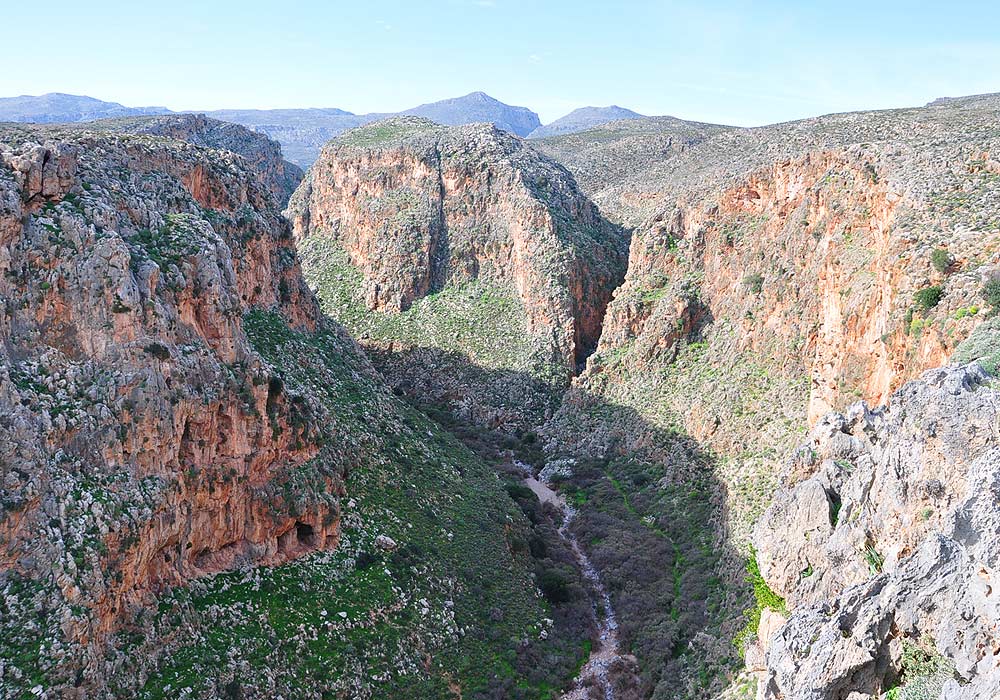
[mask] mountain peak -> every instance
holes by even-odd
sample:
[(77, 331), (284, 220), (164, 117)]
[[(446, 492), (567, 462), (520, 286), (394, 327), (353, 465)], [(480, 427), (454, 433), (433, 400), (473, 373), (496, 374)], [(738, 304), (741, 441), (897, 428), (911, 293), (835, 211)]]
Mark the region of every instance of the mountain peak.
[(526, 136), (541, 125), (538, 115), (528, 108), (508, 105), (481, 91), (476, 91), (463, 96), (422, 105), (401, 113), (406, 115), (421, 116), (444, 125), (456, 125), (473, 122), (489, 122), (500, 128), (520, 136)]
[(645, 116), (631, 110), (615, 105), (604, 107), (585, 106), (574, 110), (568, 114), (544, 126), (539, 127), (529, 134), (529, 138), (538, 138), (579, 132), (606, 123), (626, 119), (636, 119)]

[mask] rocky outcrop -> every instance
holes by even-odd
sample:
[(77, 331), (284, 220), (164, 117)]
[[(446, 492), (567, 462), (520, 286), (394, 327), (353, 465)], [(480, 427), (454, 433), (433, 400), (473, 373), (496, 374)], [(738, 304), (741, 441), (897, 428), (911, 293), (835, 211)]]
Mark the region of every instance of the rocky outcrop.
[(283, 207), (302, 179), (304, 173), (301, 168), (285, 160), (280, 145), (266, 136), (240, 125), (208, 118), (203, 115), (173, 115), (162, 117), (151, 117), (105, 120), (89, 124), (87, 128), (159, 136), (169, 139), (183, 141), (208, 148), (233, 152), (243, 157), (249, 166), (248, 171), (259, 176), (277, 200), (279, 207)]
[[(7, 600), (5, 625), (15, 624), (22, 594), (37, 610), (54, 611), (62, 630), (62, 663), (93, 652), (127, 612), (148, 603), (165, 588), (244, 563), (277, 563), (338, 542), (340, 478), (330, 472), (311, 490), (292, 494), (285, 489), (292, 475), (307, 469), (318, 449), (309, 400), (289, 392), (250, 346), (243, 330), (243, 315), (254, 307), (274, 308), (299, 328), (314, 328), (320, 313), (301, 276), (288, 225), (278, 214), (273, 194), (239, 155), (176, 140), (97, 130), (5, 127), (0, 134), (0, 445), (0, 582)], [(5, 687), (16, 679), (0, 670), (0, 689)]]
[(871, 696), (914, 680), (903, 658), (904, 645), (921, 640), (953, 665), (956, 679), (945, 684), (943, 697), (988, 697), (998, 678), (999, 610), (994, 589), (1000, 546), (997, 500), (1000, 495), (1000, 398), (979, 364), (932, 369), (894, 394), (886, 406), (874, 410), (864, 403), (855, 404), (844, 414), (830, 414), (820, 422), (790, 464), (782, 488), (754, 531), (761, 574), (774, 591), (785, 598), (793, 613), (787, 623), (763, 638), (767, 662), (760, 684), (763, 698), (826, 699)]
[(401, 311), (428, 294), (477, 279), (513, 289), (525, 309), (528, 333), (551, 338), (553, 353), (570, 368), (597, 344), (604, 309), (624, 270), (624, 239), (577, 190), (566, 172), (513, 137), (487, 125), (444, 129), (418, 119), (394, 119), (356, 130), (330, 143), (290, 204), (289, 211), (298, 241), (319, 235), (337, 240), (364, 275), (363, 295), (372, 310)]
[(578, 190), (570, 174), (520, 140), (489, 125), (444, 128), (414, 117), (375, 123), (347, 133), (331, 142), (294, 196), (287, 211), (303, 256), (307, 279), (316, 288), (326, 311), (346, 325), (374, 354), (379, 365), (399, 390), (451, 406), (476, 423), (529, 431), (551, 412), (551, 399), (538, 399), (553, 387), (563, 386), (598, 342), (605, 308), (625, 271), (626, 241), (621, 230), (607, 222)]
[[(732, 129), (698, 134), (692, 125), (674, 125), (678, 136), (657, 156), (651, 146), (666, 136), (636, 137), (646, 119), (537, 142), (546, 152), (563, 154), (587, 193), (615, 218), (634, 226), (628, 274), (608, 307), (599, 346), (541, 433), (550, 456), (604, 459), (631, 505), (644, 501), (644, 488), (628, 484), (629, 470), (615, 466), (632, 460), (648, 465), (661, 490), (709, 481), (721, 504), (710, 519), (721, 561), (717, 575), (739, 592), (753, 526), (782, 482), (781, 466), (810, 429), (831, 410), (842, 411), (859, 399), (881, 404), (909, 380), (957, 355), (994, 364), (995, 323), (985, 323), (995, 299), (983, 286), (998, 275), (1000, 234), (995, 217), (1000, 191), (994, 164), (998, 150), (996, 109), (961, 106), (837, 115), (756, 129)], [(834, 503), (812, 482), (779, 530), (795, 544), (829, 534)], [(804, 586), (822, 585), (806, 561), (793, 561), (766, 574)], [(826, 577), (869, 577), (863, 556), (854, 562), (826, 562)], [(712, 455), (713, 463), (705, 469), (677, 448), (689, 436)], [(636, 510), (650, 520), (678, 517), (670, 508)], [(724, 617), (739, 618), (746, 604), (727, 600)], [(776, 584), (775, 590), (796, 606), (799, 593)], [(763, 669), (762, 655), (748, 660)], [(846, 580), (833, 585), (838, 595)]]
[[(720, 454), (745, 462), (734, 476), (756, 472), (769, 479), (808, 425), (860, 398), (876, 404), (923, 370), (942, 364), (986, 317), (991, 304), (982, 287), (1000, 272), (1000, 232), (993, 217), (1000, 188), (993, 167), (995, 111), (957, 108), (840, 115), (752, 130), (727, 130), (665, 157), (640, 185), (631, 181), (592, 183), (590, 191), (613, 186), (620, 197), (639, 197), (661, 205), (634, 231), (626, 279), (608, 308), (599, 347), (576, 386), (580, 392), (613, 398), (659, 424), (675, 424)], [(656, 460), (667, 454), (642, 427), (595, 426), (581, 418), (576, 397), (563, 405), (563, 418), (551, 426), (552, 439), (599, 450), (614, 442), (622, 452), (641, 451)]]

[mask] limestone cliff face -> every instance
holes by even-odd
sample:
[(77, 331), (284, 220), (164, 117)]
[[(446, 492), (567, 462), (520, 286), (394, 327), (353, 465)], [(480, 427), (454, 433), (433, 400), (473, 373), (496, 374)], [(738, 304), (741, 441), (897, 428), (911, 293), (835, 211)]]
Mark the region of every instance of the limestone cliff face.
[[(811, 423), (855, 394), (879, 403), (904, 381), (928, 367), (940, 365), (976, 325), (978, 313), (968, 312), (985, 304), (980, 294), (981, 280), (995, 273), (997, 229), (977, 230), (959, 225), (946, 233), (934, 227), (935, 200), (892, 188), (892, 164), (876, 165), (878, 158), (857, 149), (814, 153), (759, 169), (708, 201), (683, 204), (656, 218), (633, 242), (627, 281), (609, 311), (602, 343), (609, 351), (632, 338), (647, 361), (671, 345), (671, 336), (645, 332), (647, 323), (658, 328), (661, 316), (673, 316), (679, 329), (701, 314), (733, 321), (742, 349), (767, 353), (777, 365), (800, 364), (811, 378), (808, 417)], [(992, 180), (974, 174), (984, 156), (973, 154), (952, 164), (958, 184), (973, 187), (992, 186)], [(930, 286), (943, 286), (941, 299), (929, 310), (914, 301), (917, 292)], [(937, 247), (948, 252), (948, 270), (936, 270), (930, 257)], [(659, 292), (673, 303), (658, 306), (641, 300)], [(678, 292), (686, 280), (688, 295)]]
[[(998, 610), (995, 592), (1000, 545), (996, 510), (1000, 451), (998, 443), (998, 396), (981, 367), (976, 363), (931, 370), (893, 394), (887, 405), (873, 409), (864, 403), (854, 404), (843, 414), (829, 414), (813, 429), (808, 442), (788, 464), (783, 486), (753, 534), (762, 576), (774, 591), (785, 598), (792, 616), (763, 627), (748, 660), (755, 660), (763, 698), (816, 698), (873, 697), (897, 685), (926, 697), (961, 698), (993, 697), (1000, 681)], [(936, 662), (913, 663), (914, 649)]]
[(364, 277), (360, 292), (369, 309), (393, 312), (405, 311), (417, 300), (447, 288), (475, 281), (511, 290), (524, 309), (527, 334), (544, 338), (552, 354), (568, 371), (596, 346), (605, 306), (625, 269), (624, 235), (600, 217), (596, 208), (579, 192), (569, 173), (516, 138), (488, 125), (440, 128), (422, 119), (393, 119), (352, 131), (329, 143), (290, 203), (289, 212), (298, 241), (324, 236), (337, 242)]
[[(823, 426), (823, 416), (866, 398), (874, 406), (927, 369), (946, 363), (961, 344), (966, 361), (987, 355), (996, 337), (980, 333), (980, 343), (963, 343), (993, 311), (983, 285), (998, 276), (1000, 182), (997, 178), (996, 108), (959, 107), (838, 115), (756, 129), (731, 129), (667, 152), (655, 163), (641, 168), (641, 180), (599, 177), (610, 168), (586, 160), (617, 154), (598, 135), (574, 134), (575, 141), (596, 145), (570, 164), (590, 193), (618, 219), (635, 224), (626, 279), (609, 304), (598, 349), (541, 431), (549, 455), (601, 460), (637, 511), (654, 522), (673, 522), (673, 507), (635, 507), (654, 494), (708, 481), (717, 500), (699, 526), (710, 529), (720, 556), (714, 573), (739, 595), (755, 524), (785, 480), (781, 465), (813, 426)], [(774, 566), (760, 556), (766, 580), (794, 606), (805, 600), (799, 590), (842, 576), (856, 584), (867, 569), (863, 548), (855, 562), (832, 556), (819, 564), (793, 559)], [(774, 524), (774, 552), (787, 541), (812, 540), (831, 528), (827, 498), (812, 485), (797, 510), (807, 528), (787, 519)], [(795, 686), (793, 661), (807, 649), (809, 635), (800, 635), (803, 647), (787, 648), (775, 698), (853, 698), (841, 684), (815, 696), (807, 694), (808, 679)], [(628, 485), (630, 460), (648, 465), (657, 490)], [(707, 627), (701, 643), (707, 659), (718, 653), (720, 633)], [(942, 504), (920, 504), (868, 534), (889, 533), (916, 510)], [(911, 526), (911, 539), (893, 544), (909, 554), (929, 530)], [(727, 599), (720, 617), (738, 620), (747, 603)], [(990, 429), (969, 417), (970, 446)], [(700, 463), (683, 449), (690, 440), (710, 455)], [(784, 621), (774, 614), (760, 624), (773, 633)], [(923, 487), (909, 481), (894, 492), (911, 495)], [(920, 450), (937, 449), (930, 427)], [(807, 602), (833, 601), (839, 587)], [(811, 662), (819, 670), (824, 658), (818, 647)], [(875, 675), (889, 682), (887, 660)], [(689, 565), (684, 575), (711, 577)], [(871, 505), (886, 511), (889, 496)], [(656, 616), (652, 604), (640, 619)], [(599, 558), (603, 543), (592, 545)]]
[(85, 129), (10, 127), (0, 131), (0, 444), (0, 579), (8, 592), (41, 585), (36, 604), (58, 612), (67, 642), (83, 644), (102, 639), (128, 610), (149, 602), (152, 592), (246, 562), (276, 563), (337, 542), (339, 479), (332, 475), (316, 490), (292, 494), (283, 486), (316, 452), (309, 401), (289, 393), (248, 344), (243, 328), (243, 314), (255, 307), (279, 309), (294, 325), (314, 327), (320, 313), (301, 277), (288, 224), (279, 216), (270, 186), (237, 154), (163, 137)]
[[(737, 416), (715, 388), (688, 396), (684, 388), (686, 371), (673, 363), (689, 345), (706, 354), (722, 384), (740, 385), (743, 368), (755, 365), (781, 411), (780, 422), (805, 426), (861, 397), (877, 404), (924, 369), (942, 364), (983, 319), (991, 306), (982, 294), (983, 284), (1000, 275), (1000, 231), (995, 213), (999, 194), (995, 111), (978, 107), (840, 115), (752, 130), (729, 130), (706, 139), (644, 171), (644, 184), (596, 182), (589, 188), (599, 192), (617, 186), (619, 197), (653, 191), (660, 207), (634, 230), (627, 276), (608, 309), (599, 346), (578, 386), (581, 391), (625, 396), (639, 383), (659, 383), (660, 389), (627, 400), (648, 415), (658, 409), (649, 402), (665, 403), (677, 418), (667, 420), (725, 455), (746, 452), (745, 430), (727, 430), (752, 419), (756, 432), (775, 415), (755, 408), (759, 391)], [(793, 447), (795, 432), (778, 427), (770, 442), (780, 453)], [(646, 438), (627, 430), (621, 445), (640, 446)], [(582, 439), (609, 442), (591, 430)]]

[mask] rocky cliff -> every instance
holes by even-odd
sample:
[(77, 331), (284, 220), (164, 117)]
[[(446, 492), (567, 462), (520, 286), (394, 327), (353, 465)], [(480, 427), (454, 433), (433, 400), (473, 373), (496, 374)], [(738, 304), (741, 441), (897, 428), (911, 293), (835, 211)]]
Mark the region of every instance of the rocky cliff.
[(184, 141), (209, 148), (228, 151), (241, 155), (258, 177), (262, 178), (281, 206), (285, 204), (302, 179), (304, 173), (299, 167), (285, 160), (280, 145), (264, 135), (235, 124), (208, 118), (203, 115), (174, 115), (166, 117), (138, 117), (102, 120), (87, 125), (89, 129), (140, 134), (146, 134)]
[(301, 280), (288, 226), (277, 216), (270, 193), (238, 156), (165, 139), (61, 130), (8, 128), (3, 131), (2, 322), (3, 483), (2, 570), (10, 582), (51, 578), (63, 628), (71, 641), (105, 638), (127, 609), (149, 602), (152, 591), (232, 566), (240, 559), (273, 563), (337, 542), (339, 478), (332, 473), (315, 493), (304, 494), (296, 512), (281, 499), (281, 481), (316, 454), (308, 407), (287, 394), (248, 345), (241, 326), (244, 312), (254, 306), (282, 308), (291, 323), (313, 328), (320, 313)]
[[(985, 285), (1000, 274), (996, 206), (1000, 192), (996, 161), (995, 112), (981, 109), (924, 110), (832, 116), (797, 124), (723, 133), (673, 157), (658, 184), (658, 198), (670, 202), (635, 230), (626, 280), (609, 306), (600, 344), (579, 384), (581, 390), (617, 395), (649, 416), (660, 411), (660, 421), (675, 421), (694, 437), (727, 456), (791, 449), (795, 431), (858, 398), (881, 403), (906, 380), (944, 362), (980, 322), (993, 303)], [(745, 439), (746, 419), (771, 432), (766, 446)], [(737, 378), (756, 366), (755, 388)], [(632, 432), (625, 443), (638, 446), (646, 439)], [(683, 369), (694, 358), (698, 377)], [(705, 390), (689, 391), (691, 381)], [(714, 367), (706, 378), (705, 360)]]
[[(725, 130), (649, 160), (645, 145), (632, 145), (632, 135), (602, 142), (602, 130), (563, 137), (594, 145), (566, 159), (585, 187), (613, 217), (635, 223), (627, 277), (609, 305), (598, 349), (542, 431), (550, 456), (594, 460), (624, 500), (617, 522), (653, 550), (663, 538), (681, 548), (702, 537), (712, 542), (717, 559), (686, 550), (681, 557), (666, 551), (655, 568), (674, 567), (676, 580), (699, 581), (702, 591), (721, 579), (727, 592), (740, 592), (751, 529), (781, 481), (781, 466), (811, 425), (861, 398), (880, 404), (908, 380), (958, 354), (967, 360), (995, 357), (995, 324), (983, 322), (999, 299), (992, 291), (998, 271), (998, 202), (996, 109), (974, 105), (838, 115), (756, 129)], [(635, 584), (615, 602), (646, 600), (647, 607), (632, 617), (640, 663), (656, 664), (654, 650), (685, 636), (666, 625), (642, 628), (657, 609), (658, 584)], [(716, 618), (693, 616), (687, 626), (705, 658), (726, 658), (721, 640), (736, 635), (744, 601), (738, 593), (716, 604)], [(596, 534), (608, 532), (608, 497), (590, 467), (578, 469), (569, 483), (602, 503), (599, 513), (582, 508), (578, 521)], [(591, 537), (592, 556), (618, 568), (640, 560), (602, 537)], [(648, 164), (619, 179), (615, 164), (633, 158)], [(665, 525), (686, 512), (688, 539)], [(669, 656), (680, 667), (687, 654)], [(702, 488), (702, 504), (689, 495)]]
[(182, 118), (129, 127), (3, 127), (0, 134), (0, 551), (0, 694), (6, 697), (324, 697), (330, 692), (351, 697), (483, 695), (510, 684), (528, 697), (553, 679), (537, 673), (536, 655), (547, 654), (568, 669), (579, 652), (544, 616), (526, 552), (527, 524), (484, 464), (393, 398), (353, 341), (323, 317), (301, 275), (290, 227), (277, 211), (273, 172), (230, 150), (202, 145), (221, 134), (211, 123)]
[[(393, 119), (354, 130), (330, 142), (287, 208), (304, 257), (307, 278), (318, 287), (325, 309), (370, 346), (387, 348), (397, 355), (411, 353), (410, 370), (396, 360), (391, 365), (397, 385), (435, 377), (462, 403), (470, 392), (451, 382), (456, 370), (450, 362), (434, 368), (432, 358), (418, 356), (422, 349), (460, 352), (480, 367), (563, 384), (594, 348), (600, 334), (605, 306), (624, 273), (626, 241), (621, 231), (604, 220), (563, 169), (517, 139), (487, 124), (442, 129), (423, 119)], [(504, 418), (489, 410), (491, 420)]]
[(976, 363), (931, 370), (896, 392), (885, 406), (873, 409), (863, 402), (824, 417), (788, 465), (781, 488), (755, 530), (754, 539), (762, 578), (787, 604), (788, 611), (770, 612), (747, 656), (761, 676), (761, 698), (875, 698), (890, 690), (898, 697), (993, 698), (1000, 686), (998, 611), (993, 588), (1000, 548), (997, 504), (1000, 462), (1000, 398), (983, 368)]

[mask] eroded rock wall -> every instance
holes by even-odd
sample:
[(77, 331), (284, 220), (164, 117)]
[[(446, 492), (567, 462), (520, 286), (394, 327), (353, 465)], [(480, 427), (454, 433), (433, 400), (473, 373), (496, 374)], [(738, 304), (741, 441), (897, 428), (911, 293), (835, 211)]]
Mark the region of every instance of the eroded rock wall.
[(275, 308), (297, 327), (312, 328), (319, 318), (319, 309), (301, 277), (289, 227), (280, 216), (268, 182), (240, 155), (161, 137), (59, 127), (10, 127), (0, 131), (0, 457), (0, 578), (7, 592), (38, 589), (33, 603), (58, 618), (67, 646), (65, 658), (91, 653), (127, 612), (148, 603), (154, 593), (203, 575), (248, 563), (275, 563), (337, 543), (341, 479), (330, 473), (312, 491), (293, 491), (286, 487), (295, 472), (307, 468), (317, 449), (308, 398), (290, 394), (250, 346), (243, 331), (243, 316), (254, 307)]
[(792, 615), (759, 635), (767, 659), (761, 672), (761, 695), (766, 698), (831, 698), (876, 696), (900, 684), (914, 681), (903, 657), (904, 645), (921, 643), (946, 659), (955, 671), (939, 679), (942, 697), (989, 697), (1000, 670), (996, 569), (1000, 548), (997, 508), (1000, 462), (1000, 398), (983, 368), (976, 364), (932, 369), (894, 394), (885, 406), (873, 409), (863, 402), (824, 417), (788, 466), (782, 488), (754, 531), (761, 574), (774, 591), (785, 598)]
[(487, 125), (444, 128), (413, 118), (389, 120), (352, 131), (330, 142), (289, 205), (289, 213), (298, 241), (321, 236), (336, 240), (363, 275), (361, 293), (369, 309), (392, 312), (406, 311), (418, 298), (475, 280), (511, 290), (524, 308), (527, 333), (542, 338), (568, 372), (597, 345), (605, 307), (624, 273), (626, 238), (621, 231), (604, 220), (563, 169), (516, 138)]

